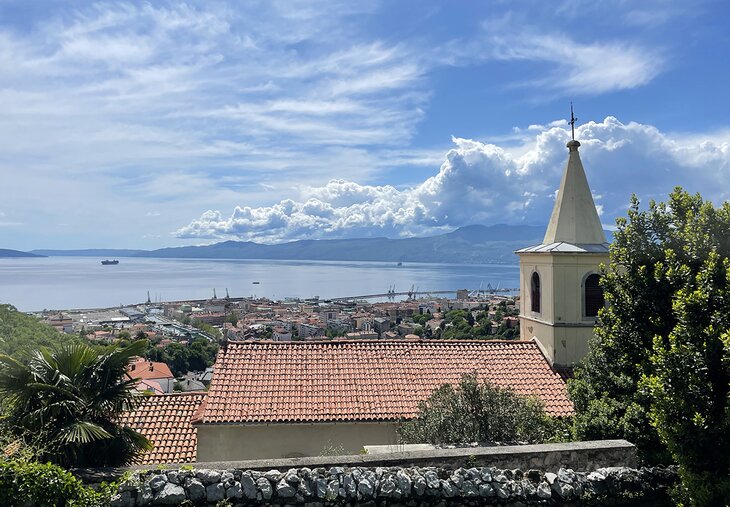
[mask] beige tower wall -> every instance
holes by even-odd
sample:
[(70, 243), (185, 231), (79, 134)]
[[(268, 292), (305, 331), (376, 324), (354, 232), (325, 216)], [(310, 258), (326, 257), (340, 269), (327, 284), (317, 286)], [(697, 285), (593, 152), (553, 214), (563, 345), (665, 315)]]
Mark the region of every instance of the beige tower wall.
[[(600, 263), (608, 263), (608, 254), (540, 252), (541, 253), (520, 253), (520, 284), (521, 298), (520, 329), (521, 339), (526, 340), (536, 338), (552, 363), (559, 365), (571, 365), (583, 358), (588, 350), (588, 341), (592, 337), (596, 317), (585, 317), (583, 284), (588, 275), (599, 272)], [(532, 312), (531, 276), (535, 271), (539, 274), (541, 283), (541, 312)]]

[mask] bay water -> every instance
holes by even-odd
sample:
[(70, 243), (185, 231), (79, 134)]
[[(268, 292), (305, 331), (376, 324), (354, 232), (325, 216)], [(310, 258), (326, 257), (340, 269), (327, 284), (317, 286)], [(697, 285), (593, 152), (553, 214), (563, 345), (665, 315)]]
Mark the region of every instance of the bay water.
[(118, 265), (103, 266), (96, 257), (49, 257), (45, 258), (0, 258), (0, 303), (10, 303), (22, 311), (35, 311), (47, 309), (99, 308), (146, 302), (148, 290), (152, 299), (162, 301), (211, 298), (214, 288), (218, 297), (224, 297), (227, 289), (231, 297), (255, 296), (282, 299), (289, 297), (307, 298), (317, 296), (324, 299), (329, 298), (386, 293), (393, 286), (396, 292), (407, 292), (414, 286), (418, 291), (486, 288), (488, 284), (505, 288), (518, 288), (519, 276), (517, 258), (514, 265), (492, 264), (447, 264), (405, 263), (401, 266), (386, 262), (177, 259), (121, 258)]

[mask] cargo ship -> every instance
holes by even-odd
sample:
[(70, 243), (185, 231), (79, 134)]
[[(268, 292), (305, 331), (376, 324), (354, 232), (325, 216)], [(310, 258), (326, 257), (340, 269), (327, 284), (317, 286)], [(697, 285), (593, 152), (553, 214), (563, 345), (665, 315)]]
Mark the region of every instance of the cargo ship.
[(119, 264), (119, 260), (102, 260), (101, 263), (103, 265), (115, 265)]

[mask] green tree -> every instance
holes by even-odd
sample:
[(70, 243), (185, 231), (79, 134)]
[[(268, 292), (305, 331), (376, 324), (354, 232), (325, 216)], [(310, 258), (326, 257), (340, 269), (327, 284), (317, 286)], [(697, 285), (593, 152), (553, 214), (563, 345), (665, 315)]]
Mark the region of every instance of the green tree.
[[(728, 356), (726, 334), (730, 328), (730, 298), (728, 294), (728, 258), (730, 254), (730, 203), (719, 208), (678, 188), (669, 197), (668, 204), (651, 202), (647, 211), (639, 211), (639, 201), (634, 197), (627, 218), (619, 219), (610, 252), (610, 265), (605, 271), (602, 281), (608, 306), (600, 312), (600, 322), (588, 354), (568, 386), (575, 406), (575, 433), (578, 438), (625, 438), (637, 445), (641, 459), (648, 463), (678, 461), (686, 478), (704, 475), (709, 467), (726, 482), (728, 473)], [(684, 485), (692, 489), (691, 480)], [(718, 488), (717, 481), (709, 487)]]
[(145, 341), (138, 341), (126, 348), (111, 347), (103, 354), (84, 344), (65, 345), (53, 353), (46, 350), (35, 351), (26, 363), (5, 355), (0, 356), (0, 393), (3, 397), (6, 411), (2, 423), (8, 431), (22, 438), (30, 435), (35, 445), (41, 449), (41, 458), (66, 467), (114, 466), (133, 463), (151, 444), (142, 434), (116, 423), (119, 413), (135, 406), (139, 399), (134, 388), (135, 381), (125, 379), (125, 369), (131, 357), (142, 354), (146, 346)]
[(676, 283), (686, 285), (677, 291), (672, 307), (679, 321), (666, 341), (661, 337), (656, 337), (651, 358), (653, 372), (643, 379), (642, 386), (647, 388), (651, 397), (650, 420), (679, 466), (684, 490), (679, 496), (685, 503), (701, 506), (722, 505), (730, 496), (730, 405), (727, 401), (730, 387), (730, 258), (721, 259), (716, 252), (712, 252), (696, 275), (691, 275), (685, 265), (678, 263), (675, 255), (669, 254), (663, 275), (669, 278), (679, 277)]
[(465, 374), (457, 387), (446, 384), (437, 389), (427, 400), (419, 404), (419, 413), (417, 417), (398, 426), (398, 432), (402, 440), (407, 443), (429, 443), (436, 444), (495, 441), (503, 442), (516, 441), (543, 442), (560, 438), (562, 424), (545, 413), (542, 403), (537, 397), (520, 396), (510, 389), (493, 386), (486, 381), (479, 382), (475, 374)]
[(238, 317), (235, 312), (230, 312), (226, 317), (226, 322), (230, 323), (235, 326), (238, 322)]

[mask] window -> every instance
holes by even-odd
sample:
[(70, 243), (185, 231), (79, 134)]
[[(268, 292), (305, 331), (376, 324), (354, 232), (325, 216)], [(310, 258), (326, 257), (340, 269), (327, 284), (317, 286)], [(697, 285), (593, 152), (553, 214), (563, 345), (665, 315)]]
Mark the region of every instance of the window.
[(600, 278), (598, 274), (590, 274), (585, 280), (584, 287), (585, 315), (588, 317), (596, 317), (599, 311), (604, 305), (604, 295), (602, 287), (600, 285)]
[(531, 279), (531, 308), (532, 312), (540, 313), (541, 309), (541, 301), (540, 282), (540, 278), (538, 272), (533, 272)]

